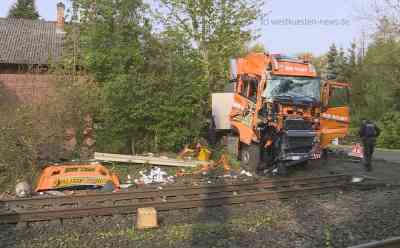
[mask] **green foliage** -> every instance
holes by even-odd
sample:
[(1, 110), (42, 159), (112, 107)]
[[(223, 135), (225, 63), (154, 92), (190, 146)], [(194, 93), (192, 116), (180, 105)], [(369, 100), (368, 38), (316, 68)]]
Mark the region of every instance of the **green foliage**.
[(351, 81), (353, 85), (353, 96), (354, 106), (359, 114), (371, 119), (378, 120), (382, 117), (385, 112), (392, 111), (396, 111), (400, 110), (400, 107), (397, 99), (400, 95), (400, 85), (399, 81), (400, 77), (400, 71), (396, 69), (400, 62), (400, 58), (399, 54), (400, 50), (400, 43), (395, 41), (390, 41), (386, 42), (379, 42), (370, 46), (366, 55), (362, 63), (358, 67)]
[(35, 1), (33, 0), (17, 0), (17, 1), (10, 9), (8, 15), (8, 17), (12, 18), (16, 18), (31, 19), (36, 20), (40, 17), (38, 12), (35, 7)]
[(17, 181), (26, 180), (32, 182), (38, 168), (38, 158), (40, 155), (40, 148), (45, 144), (49, 145), (49, 152), (55, 157), (59, 151), (57, 145), (62, 137), (62, 133), (59, 128), (57, 117), (52, 110), (52, 105), (37, 105), (33, 106), (20, 104), (15, 102), (6, 102), (2, 101), (0, 104), (0, 188), (5, 191), (13, 189)]
[(352, 84), (351, 97), (351, 127), (358, 130), (360, 123), (363, 118), (379, 121), (383, 131), (382, 135), (379, 140), (379, 145), (383, 147), (394, 148), (398, 147), (397, 137), (398, 113), (400, 110), (400, 104), (398, 100), (400, 96), (400, 70), (397, 69), (400, 64), (400, 42), (396, 39), (392, 29), (393, 26), (389, 25), (386, 19), (382, 18), (378, 30), (374, 36), (374, 40), (369, 46), (366, 54), (362, 59), (358, 59), (357, 48), (355, 44), (351, 44), (350, 48), (346, 53), (342, 50), (337, 51), (336, 46), (331, 46), (330, 50), (327, 55), (327, 74), (332, 75), (336, 73), (336, 79), (342, 81)]
[(400, 147), (400, 112), (390, 112), (385, 114), (379, 123), (379, 125), (381, 128), (381, 133), (378, 139), (378, 146), (388, 148), (395, 149), (399, 149)]
[(338, 52), (335, 44), (332, 44), (329, 49), (329, 51), (327, 55), (327, 73), (326, 77), (329, 79), (335, 79), (337, 78), (338, 70), (337, 59), (338, 61)]
[[(93, 113), (96, 122), (97, 150), (111, 152), (178, 150), (183, 144), (192, 142), (200, 133), (205, 124), (209, 110), (209, 93), (223, 87), (227, 81), (228, 59), (238, 54), (252, 38), (250, 26), (258, 16), (260, 1), (213, 1), (209, 2), (164, 0), (160, 3), (171, 12), (163, 13), (157, 17), (164, 21), (163, 31), (156, 34), (152, 30), (149, 7), (141, 1), (121, 0), (117, 1), (99, 0), (95, 5), (89, 0), (75, 0), (74, 4), (80, 11), (80, 22), (78, 39), (80, 54), (75, 56), (91, 78), (97, 83), (99, 88), (98, 107)], [(77, 46), (75, 41), (70, 44)]]
[(325, 226), (324, 230), (325, 240), (325, 247), (328, 248), (332, 248), (332, 239), (331, 235), (332, 237), (331, 231), (329, 226)]
[(199, 53), (193, 46), (187, 37), (173, 28), (168, 28), (163, 32), (156, 35), (151, 32), (150, 21), (144, 16), (148, 9), (141, 1), (96, 1), (96, 12), (91, 11), (91, 1), (75, 1), (82, 10), (82, 22), (80, 26), (80, 36), (81, 62), (90, 76), (98, 83), (100, 92), (99, 103), (101, 107), (95, 116), (98, 129), (96, 130), (98, 150), (113, 152), (130, 152), (132, 146), (136, 152), (166, 150), (176, 150), (183, 145), (198, 135), (206, 119), (204, 109), (207, 105), (207, 84), (204, 80), (204, 73)]
[[(13, 190), (14, 186), (17, 181), (26, 180), (34, 183), (39, 169), (43, 163), (59, 161), (61, 159), (72, 159), (77, 158), (77, 156), (81, 140), (79, 136), (82, 132), (84, 122), (83, 120), (87, 113), (92, 113), (97, 106), (96, 98), (98, 93), (94, 84), (81, 77), (72, 77), (70, 72), (57, 69), (52, 74), (54, 79), (53, 83), (54, 89), (48, 98), (44, 101), (26, 104), (19, 101), (13, 92), (8, 90), (0, 82), (0, 188), (3, 190)], [(65, 141), (65, 130), (68, 128), (74, 128), (78, 133), (76, 151), (67, 151), (64, 149)]]
[(248, 49), (247, 53), (252, 52), (259, 53), (263, 53), (267, 52), (267, 50), (263, 44), (261, 43), (257, 43), (255, 44), (248, 48)]
[(169, 12), (166, 14), (158, 14), (165, 25), (177, 27), (178, 31), (187, 36), (196, 46), (199, 52), (201, 60), (201, 65), (205, 71), (204, 78), (208, 83), (208, 87), (210, 92), (223, 89), (228, 73), (229, 58), (239, 55), (246, 47), (246, 43), (251, 41), (256, 37), (252, 33), (251, 25), (255, 22), (260, 15), (264, 1), (260, 0), (243, 0), (239, 1), (235, 0), (214, 1), (180, 0), (160, 0), (161, 4)]

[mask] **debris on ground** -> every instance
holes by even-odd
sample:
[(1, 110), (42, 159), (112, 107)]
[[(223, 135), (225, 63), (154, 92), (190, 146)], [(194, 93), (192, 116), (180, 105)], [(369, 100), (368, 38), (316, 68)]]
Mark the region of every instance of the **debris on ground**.
[(18, 183), (15, 188), (15, 192), (17, 196), (22, 198), (26, 197), (30, 197), (32, 192), (32, 189), (29, 183), (25, 181)]
[(174, 177), (172, 176), (168, 176), (168, 173), (158, 167), (154, 167), (150, 169), (151, 170), (146, 169), (139, 172), (139, 173), (142, 177), (139, 179), (135, 179), (135, 183), (138, 185), (146, 184), (159, 183), (173, 183), (174, 181)]
[(67, 191), (62, 191), (50, 190), (48, 191), (41, 192), (38, 194), (44, 195), (59, 196), (65, 196), (71, 194), (73, 194), (73, 191), (68, 191), (68, 194)]
[(126, 180), (124, 184), (120, 184), (120, 188), (122, 189), (126, 189), (131, 187), (135, 184), (134, 183), (132, 179), (131, 175), (128, 174)]
[(197, 143), (195, 148), (193, 149), (190, 148), (189, 145), (185, 145), (181, 152), (179, 152), (178, 157), (180, 159), (186, 159), (184, 158), (191, 160), (195, 157), (196, 157), (198, 161), (208, 161), (210, 160), (211, 152), (206, 146), (202, 145), (199, 143)]
[(351, 182), (354, 183), (359, 183), (365, 180), (364, 179), (363, 177), (353, 177)]
[(163, 166), (186, 167), (195, 167), (202, 162), (200, 161), (192, 160), (188, 160), (168, 158), (164, 156), (160, 157), (153, 156), (155, 154), (150, 154), (151, 156), (130, 155), (114, 154), (105, 153), (101, 153), (95, 152), (94, 159), (101, 161), (114, 162), (118, 162), (138, 164), (145, 164)]
[(104, 166), (97, 162), (93, 163), (73, 162), (72, 163), (68, 163), (49, 165), (43, 170), (38, 180), (37, 186), (35, 190), (36, 192), (56, 190), (54, 191), (75, 190), (89, 190), (101, 188), (108, 184), (112, 184), (114, 189), (119, 188), (119, 179), (117, 175), (111, 172)]
[(157, 216), (157, 210), (153, 207), (149, 207), (147, 208), (138, 208), (137, 210), (136, 227), (139, 231), (140, 230), (155, 228), (159, 227)]
[(213, 161), (205, 162), (199, 166), (198, 166), (197, 170), (196, 170), (192, 172), (186, 172), (186, 171), (182, 169), (183, 170), (178, 171), (176, 175), (179, 176), (201, 175), (205, 175), (213, 171), (214, 171), (222, 166), (224, 173), (229, 173), (231, 169), (227, 156), (224, 153), (217, 162)]
[(209, 161), (211, 155), (211, 151), (209, 150), (205, 147), (201, 146), (199, 149), (198, 156), (197, 154), (197, 159), (200, 161)]
[(190, 150), (189, 145), (185, 145), (183, 149), (179, 153), (177, 157), (180, 159), (192, 159), (195, 155), (196, 151), (195, 149), (191, 149)]
[(240, 173), (240, 175), (244, 175), (250, 177), (254, 176), (252, 174), (252, 173), (249, 172), (245, 170), (242, 170)]

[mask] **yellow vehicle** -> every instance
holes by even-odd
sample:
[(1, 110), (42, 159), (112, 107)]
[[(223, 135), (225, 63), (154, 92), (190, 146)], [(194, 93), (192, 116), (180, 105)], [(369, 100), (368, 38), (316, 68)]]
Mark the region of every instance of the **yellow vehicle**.
[(85, 189), (94, 189), (101, 188), (105, 185), (110, 183), (116, 188), (120, 187), (119, 179), (118, 176), (111, 172), (105, 167), (99, 163), (95, 162), (96, 163), (82, 163), (50, 165), (44, 169), (38, 181), (35, 191), (39, 192), (51, 190)]

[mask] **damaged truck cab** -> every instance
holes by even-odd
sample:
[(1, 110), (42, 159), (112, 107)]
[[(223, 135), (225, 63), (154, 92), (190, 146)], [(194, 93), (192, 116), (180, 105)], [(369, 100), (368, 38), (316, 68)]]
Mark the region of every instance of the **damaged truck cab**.
[(228, 150), (240, 159), (243, 167), (254, 172), (269, 167), (276, 167), (281, 174), (285, 174), (287, 166), (300, 163), (320, 157), (321, 153), (334, 138), (343, 137), (347, 134), (349, 122), (349, 84), (330, 81), (322, 82), (318, 76), (314, 67), (308, 59), (290, 58), (279, 55), (274, 55), (262, 53), (251, 53), (245, 57), (231, 61), (231, 81), (234, 85), (234, 93), (216, 93), (212, 95), (212, 101), (213, 127), (217, 132), (227, 134)]

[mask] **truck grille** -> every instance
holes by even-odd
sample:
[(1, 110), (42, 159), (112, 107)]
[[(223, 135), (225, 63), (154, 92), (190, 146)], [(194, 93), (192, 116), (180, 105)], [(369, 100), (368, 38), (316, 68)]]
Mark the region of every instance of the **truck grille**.
[(284, 129), (287, 130), (312, 130), (312, 125), (311, 123), (306, 121), (302, 119), (286, 119), (284, 123)]
[(287, 142), (285, 152), (288, 153), (308, 153), (312, 150), (314, 137), (310, 136), (312, 137), (306, 136), (308, 137), (299, 137), (295, 136), (297, 137), (287, 137)]

